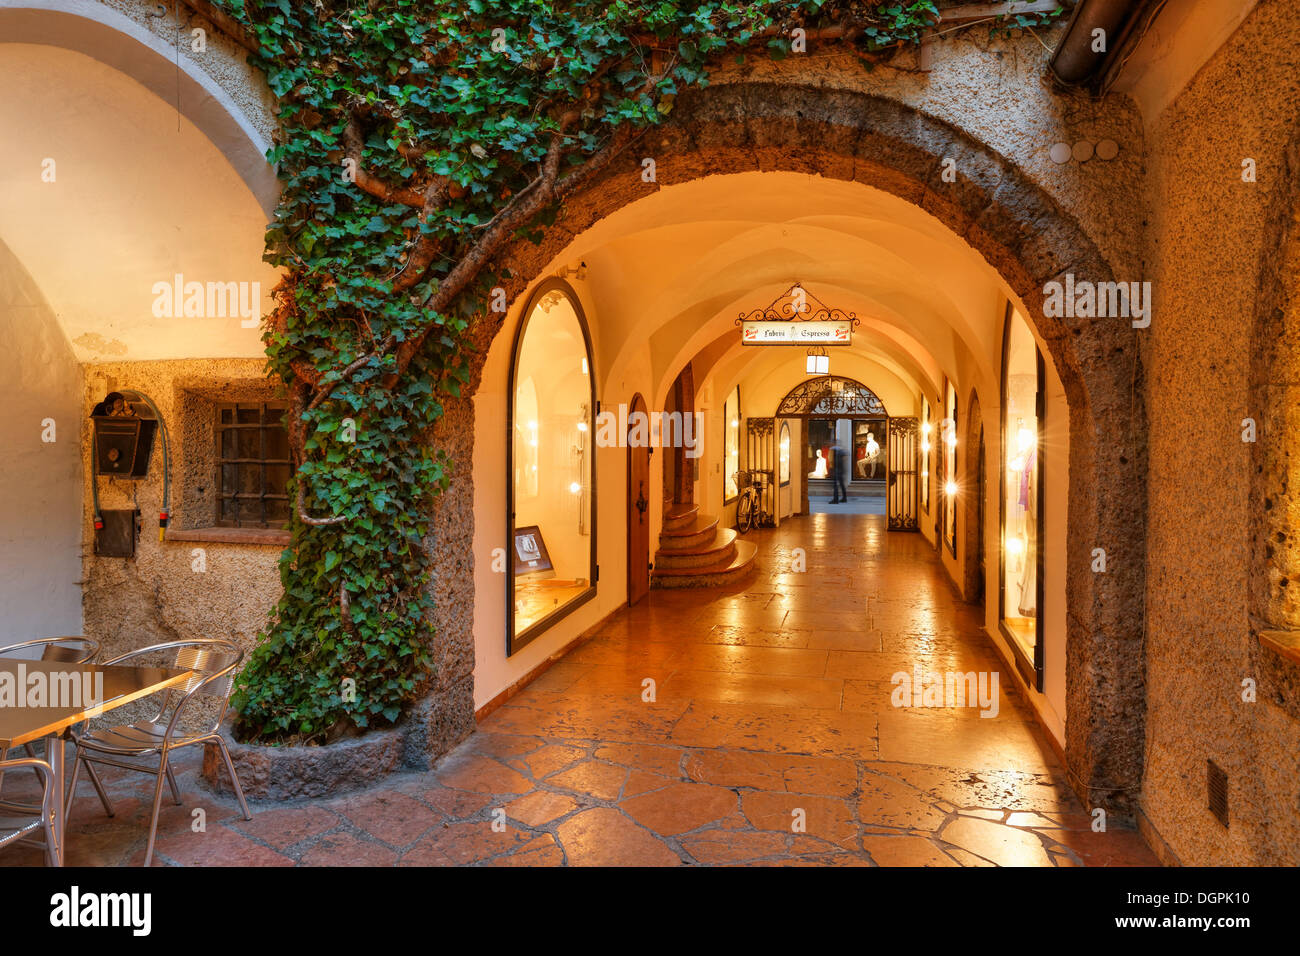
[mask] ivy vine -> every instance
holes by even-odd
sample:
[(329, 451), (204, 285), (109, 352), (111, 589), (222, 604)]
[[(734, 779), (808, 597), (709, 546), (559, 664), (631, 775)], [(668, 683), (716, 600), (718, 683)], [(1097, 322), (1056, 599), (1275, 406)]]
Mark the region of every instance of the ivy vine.
[(238, 682), (234, 703), (241, 738), (314, 743), (397, 721), (429, 678), (431, 636), (428, 539), (430, 505), (457, 466), (429, 438), (446, 396), (458, 396), (468, 380), (472, 324), (488, 314), (494, 259), (517, 235), (537, 236), (567, 200), (669, 114), (680, 91), (708, 84), (708, 68), (726, 57), (784, 56), (834, 42), (868, 66), (923, 37), (940, 20), (936, 2), (885, 3), (848, 0), (453, 0), (214, 0), (187, 3), (245, 44), (278, 99), (279, 137), (269, 156), (283, 184), (280, 203), (267, 235), (267, 261), (286, 270), (264, 331), (270, 370), (282, 379), (291, 399), (287, 423), (295, 470), (290, 545), (279, 561), (284, 591)]

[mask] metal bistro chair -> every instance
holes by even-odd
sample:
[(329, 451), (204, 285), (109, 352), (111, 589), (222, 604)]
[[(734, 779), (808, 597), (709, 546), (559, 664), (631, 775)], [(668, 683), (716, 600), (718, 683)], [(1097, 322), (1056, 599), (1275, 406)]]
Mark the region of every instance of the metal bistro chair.
[[(79, 664), (91, 663), (101, 650), (99, 642), (88, 637), (77, 636), (38, 639), (0, 647), (0, 657), (37, 661)], [(28, 758), (36, 759), (38, 755), (30, 742), (24, 747)], [(7, 755), (7, 749), (0, 746), (0, 763), (4, 762)], [(4, 769), (0, 766), (0, 790), (3, 785)], [(37, 777), (41, 778), (40, 770), (36, 769)]]
[[(227, 640), (195, 640), (159, 644), (130, 652), (104, 663), (151, 666), (140, 659), (174, 651), (167, 665), (197, 672), (182, 686), (166, 690), (157, 715), (150, 720), (72, 735), (75, 748), (71, 784), (68, 795), (68, 811), (74, 798), (80, 768), (84, 763), (108, 816), (114, 816), (113, 806), (93, 771), (95, 763), (152, 774), (156, 777), (148, 843), (144, 865), (149, 866), (152, 860), (164, 777), (170, 786), (176, 805), (183, 803), (170, 763), (170, 754), (179, 748), (210, 742), (218, 745), (246, 820), (252, 819), (242, 789), (220, 729), (234, 682), (233, 673), (243, 658), (243, 650)], [(219, 702), (215, 719), (192, 730), (185, 730), (179, 719), (193, 700), (202, 696)], [(157, 767), (118, 760), (113, 757), (146, 757), (157, 754)]]
[(54, 789), (53, 770), (49, 763), (35, 758), (20, 758), (12, 760), (0, 760), (0, 770), (31, 767), (41, 779), (43, 792), (41, 805), (37, 807), (10, 803), (0, 800), (0, 847), (20, 841), (28, 840), (38, 831), (43, 831), (47, 865), (57, 865), (60, 858), (58, 845), (54, 834), (53, 819), (55, 801), (62, 797)]

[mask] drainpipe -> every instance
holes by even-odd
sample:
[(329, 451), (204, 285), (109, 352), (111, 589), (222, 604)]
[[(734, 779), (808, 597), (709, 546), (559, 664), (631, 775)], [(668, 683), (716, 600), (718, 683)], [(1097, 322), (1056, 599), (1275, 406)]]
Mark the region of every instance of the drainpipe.
[[(1049, 70), (1059, 82), (1068, 86), (1086, 86), (1102, 94), (1115, 80), (1134, 47), (1164, 4), (1166, 0), (1081, 0), (1075, 7), (1062, 38), (1049, 62)], [(1096, 52), (1093, 48), (1093, 34), (1098, 29), (1105, 31), (1106, 52)]]

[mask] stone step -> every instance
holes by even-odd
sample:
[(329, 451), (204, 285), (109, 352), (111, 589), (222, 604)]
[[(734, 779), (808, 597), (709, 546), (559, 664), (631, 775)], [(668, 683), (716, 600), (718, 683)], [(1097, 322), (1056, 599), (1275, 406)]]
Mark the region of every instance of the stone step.
[(697, 547), (689, 548), (657, 551), (655, 557), (655, 568), (680, 569), (717, 565), (734, 557), (737, 532), (729, 528), (717, 529), (713, 540)]
[(675, 528), (666, 528), (660, 531), (660, 550), (673, 551), (693, 548), (706, 545), (714, 539), (719, 520), (717, 516), (696, 514), (690, 522)]
[(674, 505), (664, 514), (663, 523), (664, 530), (678, 529), (690, 525), (698, 513), (698, 505), (680, 505)]
[(757, 570), (756, 555), (758, 546), (747, 541), (734, 540), (735, 554), (727, 561), (701, 567), (685, 568), (655, 568), (652, 577), (652, 587), (665, 589), (719, 587), (735, 583), (746, 578)]

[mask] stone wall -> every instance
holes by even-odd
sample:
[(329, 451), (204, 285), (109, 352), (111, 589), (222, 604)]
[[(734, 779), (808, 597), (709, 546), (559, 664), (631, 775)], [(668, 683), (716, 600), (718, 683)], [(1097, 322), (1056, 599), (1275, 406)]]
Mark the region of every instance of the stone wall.
[[(1150, 451), (1146, 645), (1148, 728), (1142, 810), (1175, 856), (1185, 864), (1295, 864), (1300, 858), (1300, 826), (1296, 785), (1300, 772), (1300, 669), (1259, 644), (1260, 629), (1300, 629), (1296, 599), (1287, 595), (1297, 567), (1297, 502), (1294, 482), (1300, 331), (1295, 285), (1300, 69), (1300, 34), (1291, 5), (1279, 1), (1263, 2), (1161, 117), (1152, 134), (1149, 179), (1151, 226), (1146, 250), (1155, 300), (1152, 325), (1143, 339), (1149, 378)], [(1220, 765), (1229, 777), (1229, 825), (1225, 828), (1207, 809), (1207, 759)], [(1250, 678), (1260, 685), (1255, 703), (1243, 700), (1243, 681)], [(1257, 443), (1242, 442), (1245, 418), (1257, 421)], [(1242, 182), (1244, 159), (1255, 160), (1257, 182)]]
[(193, 459), (211, 461), (213, 434), (198, 420), (211, 415), (211, 395), (243, 400), (268, 397), (275, 391), (264, 378), (264, 361), (231, 359), (106, 363), (85, 366), (81, 405), (82, 465), (85, 478), (82, 516), (84, 633), (102, 642), (104, 659), (155, 643), (198, 638), (229, 638), (250, 651), (281, 593), (277, 562), (284, 545), (170, 540), (158, 542), (158, 516), (162, 501), (163, 463), (161, 440), (156, 438), (149, 475), (139, 482), (99, 478), (100, 504), (103, 509), (140, 508), (143, 527), (133, 559), (101, 557), (94, 555), (91, 487), (91, 409), (111, 391), (125, 388), (145, 392), (156, 404), (171, 434), (173, 534), (215, 524), (211, 489), (215, 475), (194, 471)]

